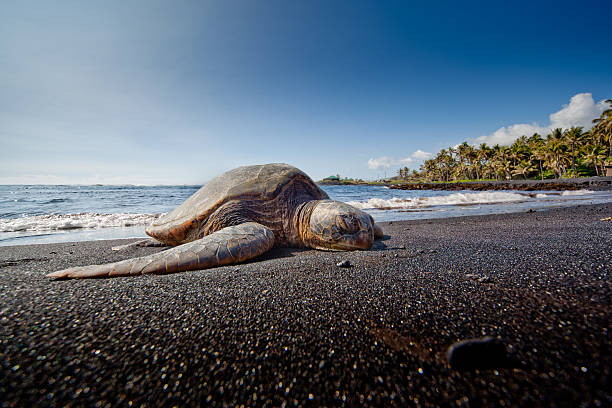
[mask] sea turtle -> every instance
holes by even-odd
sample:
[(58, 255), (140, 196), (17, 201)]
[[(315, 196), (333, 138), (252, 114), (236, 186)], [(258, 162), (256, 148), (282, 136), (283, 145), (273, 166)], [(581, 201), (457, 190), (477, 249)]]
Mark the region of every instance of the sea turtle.
[(370, 215), (345, 203), (331, 200), (307, 175), (295, 167), (285, 164), (268, 164), (240, 167), (227, 172), (209, 182), (174, 210), (158, 219), (146, 229), (146, 233), (160, 243), (175, 247), (164, 251), (145, 256), (107, 264), (75, 267), (47, 274), (53, 278), (84, 278), (139, 275), (144, 274), (162, 274), (202, 269), (245, 261), (261, 255), (275, 246), (308, 247), (325, 250), (347, 250), (370, 249), (375, 238), (382, 238), (382, 231)]

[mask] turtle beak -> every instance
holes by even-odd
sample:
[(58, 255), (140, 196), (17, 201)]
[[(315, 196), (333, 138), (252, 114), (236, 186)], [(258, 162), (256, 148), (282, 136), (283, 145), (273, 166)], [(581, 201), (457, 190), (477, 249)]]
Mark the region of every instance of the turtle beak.
[(369, 249), (372, 247), (374, 240), (374, 235), (372, 230), (360, 230), (355, 236), (355, 242), (357, 249)]
[(366, 250), (371, 248), (373, 244), (374, 240), (374, 236), (371, 230), (363, 229), (351, 235), (345, 235), (342, 240), (333, 245), (333, 249), (342, 250)]

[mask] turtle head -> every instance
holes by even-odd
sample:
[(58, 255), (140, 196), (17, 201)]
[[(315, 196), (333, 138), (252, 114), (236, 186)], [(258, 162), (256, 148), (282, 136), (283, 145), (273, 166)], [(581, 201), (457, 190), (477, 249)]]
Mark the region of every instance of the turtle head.
[(356, 208), (342, 202), (330, 200), (322, 200), (317, 202), (312, 210), (303, 235), (305, 243), (313, 248), (327, 250), (347, 250), (368, 249), (372, 247), (374, 239), (374, 220), (370, 215)]

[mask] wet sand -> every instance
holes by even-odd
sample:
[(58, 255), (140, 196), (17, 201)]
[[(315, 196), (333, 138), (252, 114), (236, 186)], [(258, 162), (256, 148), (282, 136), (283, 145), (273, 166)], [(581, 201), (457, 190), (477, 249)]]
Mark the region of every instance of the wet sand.
[[(549, 406), (610, 405), (612, 401), (608, 388), (612, 363), (610, 348), (612, 222), (600, 219), (612, 216), (612, 203), (527, 213), (383, 223), (387, 237), (368, 252), (332, 253), (311, 250), (277, 249), (251, 263), (172, 275), (94, 280), (50, 281), (44, 274), (71, 266), (108, 262), (156, 251), (160, 248), (142, 248), (116, 253), (109, 248), (129, 240), (0, 247), (0, 335), (0, 400), (3, 406), (126, 406), (219, 405), (438, 406)], [(506, 363), (494, 362), (493, 367), (467, 370), (449, 366), (446, 349), (459, 340), (486, 336), (499, 337), (507, 349)], [(353, 265), (345, 269), (335, 265), (346, 259)]]

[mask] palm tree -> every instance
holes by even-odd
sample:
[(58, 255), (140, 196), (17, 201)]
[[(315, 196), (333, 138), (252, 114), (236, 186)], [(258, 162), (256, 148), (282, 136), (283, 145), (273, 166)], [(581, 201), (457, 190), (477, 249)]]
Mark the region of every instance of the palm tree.
[(460, 177), (465, 176), (470, 179), (474, 179), (473, 178), (474, 161), (476, 157), (476, 153), (474, 148), (466, 142), (464, 142), (455, 149), (458, 159), (459, 168), (462, 170), (459, 174)]
[(590, 162), (595, 169), (596, 175), (599, 176), (600, 174), (599, 163), (602, 163), (602, 175), (603, 173), (603, 163), (607, 156), (605, 147), (599, 144), (595, 143), (596, 144), (588, 144), (583, 148), (585, 161)]
[(521, 161), (525, 159), (529, 155), (526, 136), (524, 135), (515, 140), (515, 142), (509, 147), (509, 156), (512, 161), (513, 167), (516, 168)]
[(408, 177), (409, 173), (409, 169), (408, 167), (405, 167), (398, 169), (398, 174), (399, 178), (404, 179), (405, 179)]
[(595, 125), (592, 130), (593, 134), (597, 136), (601, 141), (603, 143), (608, 142), (609, 146), (609, 156), (612, 156), (612, 99), (609, 99), (604, 102), (610, 105), (610, 108), (605, 110), (600, 117), (595, 119), (592, 121)]
[(575, 145), (581, 142), (584, 138), (584, 134), (582, 131), (583, 127), (573, 127), (564, 132), (565, 141), (571, 144), (572, 161), (572, 165), (573, 177), (577, 177), (576, 170), (576, 164)]
[(533, 164), (528, 160), (523, 160), (515, 166), (515, 168), (513, 172), (512, 171), (513, 175), (522, 175), (525, 180), (527, 180), (527, 175), (534, 170)]
[(542, 180), (544, 179), (542, 162), (545, 160), (545, 151), (544, 147), (545, 143), (541, 136), (535, 132), (527, 141), (528, 148), (530, 152), (530, 156), (532, 160), (536, 160), (538, 161), (540, 176)]
[(486, 166), (489, 161), (491, 154), (491, 150), (486, 143), (482, 143), (476, 151), (476, 163), (478, 164), (477, 169), (477, 178), (484, 178), (484, 171), (487, 166)]
[(556, 178), (560, 178), (565, 171), (565, 166), (567, 155), (567, 147), (563, 139), (563, 130), (557, 127), (551, 134), (547, 135), (546, 145), (547, 155), (547, 162), (556, 174)]
[(504, 179), (509, 179), (511, 174), (510, 169), (511, 169), (510, 156), (510, 148), (507, 146), (501, 146), (497, 144), (493, 148), (493, 157), (492, 157), (494, 172), (495, 170), (496, 175), (500, 175), (504, 177)]

